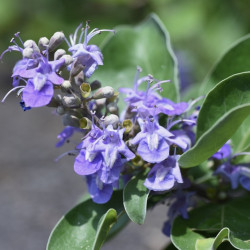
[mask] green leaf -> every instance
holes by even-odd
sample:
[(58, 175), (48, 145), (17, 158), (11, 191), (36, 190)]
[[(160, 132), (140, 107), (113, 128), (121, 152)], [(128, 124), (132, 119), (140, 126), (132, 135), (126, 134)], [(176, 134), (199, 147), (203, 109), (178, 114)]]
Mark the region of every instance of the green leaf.
[[(215, 204), (211, 204), (192, 210), (189, 215), (189, 219), (185, 220), (180, 217), (176, 218), (174, 221), (171, 234), (171, 238), (173, 243), (177, 248), (182, 250), (195, 249), (217, 249), (222, 242), (226, 240), (230, 241), (231, 245), (238, 249), (250, 249), (250, 209), (249, 211), (250, 201), (249, 196), (241, 198), (235, 199), (223, 205)], [(205, 237), (200, 234), (212, 235), (217, 235), (213, 241), (210, 237), (204, 241)], [(204, 248), (198, 248), (203, 244)], [(207, 247), (211, 246), (211, 248), (205, 248), (206, 244)]]
[(144, 186), (144, 182), (146, 178), (148, 171), (145, 171), (145, 172), (135, 176), (128, 182), (124, 189), (123, 196), (124, 202), (124, 206), (127, 213), (127, 214), (132, 221), (138, 224), (143, 224), (146, 216), (147, 205), (147, 201), (148, 197), (150, 191)]
[(195, 246), (195, 250), (210, 250), (215, 248), (212, 248), (212, 247), (214, 240), (213, 238), (208, 238), (204, 239), (198, 239), (196, 242)]
[(105, 204), (96, 204), (90, 199), (83, 202), (72, 209), (66, 215), (61, 218), (51, 233), (47, 246), (47, 250), (66, 250), (70, 249), (72, 250), (93, 249), (91, 250), (99, 249), (104, 241), (110, 229), (117, 219), (116, 213), (120, 214), (123, 210), (122, 197), (122, 192), (118, 191), (113, 193), (111, 200)]
[(92, 249), (100, 249), (106, 238), (109, 231), (117, 219), (117, 215), (116, 210), (112, 209), (110, 209), (106, 212), (107, 213), (103, 215), (98, 224), (98, 226), (94, 243)]
[[(114, 29), (117, 31), (115, 35), (111, 34), (105, 42), (102, 51), (104, 58), (104, 66), (98, 68), (94, 75), (92, 80), (97, 79), (101, 81), (104, 86), (108, 85), (113, 87), (117, 90), (121, 87), (132, 87), (137, 65), (141, 66), (143, 70), (141, 76), (152, 74), (156, 79), (163, 80), (171, 80), (171, 83), (166, 83), (162, 85), (163, 89), (162, 95), (174, 101), (179, 101), (179, 88), (177, 66), (176, 58), (171, 47), (170, 40), (168, 33), (159, 19), (156, 15), (152, 14), (144, 21), (135, 27), (127, 26), (120, 26)], [(144, 90), (146, 87), (145, 83)]]
[(201, 92), (200, 90), (200, 95), (205, 94), (213, 87), (219, 82), (228, 77), (234, 74), (236, 74), (242, 72), (249, 71), (250, 67), (250, 61), (248, 53), (249, 53), (250, 49), (250, 35), (246, 35), (248, 36), (243, 37), (239, 40), (227, 51), (225, 53), (218, 61), (214, 66), (202, 85)]
[(250, 113), (250, 72), (246, 72), (234, 75), (222, 81), (213, 89), (209, 92), (203, 104), (198, 117), (197, 124), (197, 141), (193, 148), (184, 153), (180, 158), (179, 162), (182, 167), (192, 167), (197, 165), (206, 160), (216, 152), (230, 139), (237, 129)]

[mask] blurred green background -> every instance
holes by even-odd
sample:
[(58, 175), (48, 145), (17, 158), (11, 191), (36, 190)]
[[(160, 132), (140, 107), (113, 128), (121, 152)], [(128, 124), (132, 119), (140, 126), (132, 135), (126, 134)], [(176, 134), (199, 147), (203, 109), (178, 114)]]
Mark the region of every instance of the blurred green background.
[[(39, 37), (44, 36), (50, 37), (55, 31), (63, 30), (66, 35), (72, 33), (79, 23), (87, 20), (91, 20), (91, 28), (112, 28), (117, 25), (124, 24), (135, 24), (141, 21), (151, 12), (155, 12), (161, 19), (170, 33), (173, 46), (184, 69), (184, 77), (190, 82), (199, 83), (219, 56), (236, 40), (250, 31), (250, 4), (248, 0), (212, 0), (208, 1), (202, 0), (70, 0), (0, 0), (0, 51), (3, 51), (8, 45), (11, 38), (15, 32), (20, 31), (23, 39), (31, 39), (38, 40)], [(105, 35), (101, 35), (98, 40), (103, 39)], [(4, 62), (12, 60), (5, 57)]]

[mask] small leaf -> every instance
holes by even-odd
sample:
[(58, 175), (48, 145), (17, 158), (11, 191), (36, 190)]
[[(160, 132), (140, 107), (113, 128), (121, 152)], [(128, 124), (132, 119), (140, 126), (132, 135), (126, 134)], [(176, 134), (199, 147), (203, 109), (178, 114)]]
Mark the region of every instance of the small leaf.
[(147, 202), (148, 196), (150, 191), (144, 186), (144, 182), (146, 178), (148, 171), (146, 171), (143, 173), (133, 177), (127, 184), (124, 189), (123, 196), (124, 202), (124, 206), (127, 213), (127, 214), (132, 221), (138, 224), (143, 224), (146, 216)]
[[(211, 245), (211, 249), (217, 249), (222, 242), (229, 240), (232, 246), (238, 249), (250, 249), (250, 212), (249, 208), (250, 204), (249, 195), (245, 197), (232, 200), (225, 204), (220, 205), (218, 204), (209, 204), (198, 208), (191, 211), (189, 215), (189, 219), (185, 220), (180, 217), (176, 218), (174, 221), (171, 233), (171, 238), (174, 245), (179, 249), (199, 249), (197, 247), (203, 244)], [(211, 235), (218, 233), (214, 240), (209, 239), (209, 241), (203, 241), (204, 237), (199, 232), (204, 234), (205, 233)]]
[(192, 167), (197, 165), (206, 160), (216, 152), (230, 139), (237, 129), (250, 113), (250, 72), (246, 72), (244, 73), (236, 74), (222, 81), (213, 89), (208, 94), (203, 104), (198, 117), (197, 126), (197, 141), (193, 148), (184, 153), (180, 158), (179, 162), (182, 167)]
[(47, 250), (65, 250), (69, 249), (72, 250), (93, 249), (98, 249), (104, 241), (107, 234), (117, 218), (115, 213), (119, 213), (123, 211), (122, 196), (122, 192), (118, 191), (113, 193), (111, 200), (105, 204), (98, 204), (94, 203), (91, 199), (89, 199), (81, 203), (68, 212), (66, 215), (61, 218), (51, 233), (47, 246)]
[(102, 217), (99, 222), (98, 226), (94, 243), (92, 248), (93, 250), (97, 250), (100, 249), (106, 238), (108, 233), (113, 225), (116, 221), (117, 219), (117, 215), (116, 210), (112, 209), (109, 209)]
[[(159, 19), (156, 15), (152, 14), (144, 21), (137, 26), (133, 27), (129, 26), (122, 26), (115, 28), (117, 34), (113, 35), (110, 35), (104, 44), (102, 51), (104, 58), (104, 66), (99, 67), (93, 76), (92, 80), (97, 79), (105, 86), (112, 86), (116, 90), (121, 87), (132, 87), (137, 65), (141, 66), (143, 70), (141, 76), (151, 74), (156, 78), (160, 80), (171, 80), (171, 83), (166, 83), (162, 85), (164, 91), (162, 92), (163, 96), (167, 97), (174, 101), (179, 101), (179, 89), (177, 65), (177, 61), (170, 44), (170, 39), (168, 33)], [(145, 84), (144, 89), (147, 88)]]

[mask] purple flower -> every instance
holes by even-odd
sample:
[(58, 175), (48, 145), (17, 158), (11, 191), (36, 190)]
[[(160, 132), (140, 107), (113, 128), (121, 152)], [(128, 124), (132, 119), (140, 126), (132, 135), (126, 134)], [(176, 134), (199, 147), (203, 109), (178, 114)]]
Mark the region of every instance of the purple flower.
[(104, 158), (106, 165), (112, 168), (115, 162), (119, 157), (121, 155), (123, 155), (128, 161), (134, 158), (135, 157), (134, 153), (130, 151), (123, 140), (123, 134), (125, 129), (122, 129), (114, 130), (111, 124), (105, 130), (102, 138), (99, 139), (91, 148), (87, 148), (90, 152), (91, 153), (103, 152)]
[(101, 204), (105, 203), (109, 201), (112, 195), (113, 191), (113, 185), (111, 184), (106, 184), (102, 182), (101, 181), (97, 175), (89, 175), (91, 176), (87, 176), (87, 182), (88, 190), (89, 192), (91, 197), (95, 203)]
[(25, 103), (25, 105), (32, 107), (40, 107), (49, 104), (54, 93), (53, 84), (49, 81), (47, 80), (45, 76), (41, 74), (37, 74), (37, 76), (33, 79), (29, 79), (26, 86), (24, 88), (22, 92), (22, 98)]
[(216, 170), (214, 174), (218, 174), (222, 176), (226, 181), (230, 181), (232, 189), (236, 189), (238, 187), (239, 183), (243, 186), (242, 187), (249, 191), (250, 191), (250, 169), (247, 167), (243, 165), (231, 165), (230, 161), (227, 161), (227, 162), (219, 166), (217, 170)]
[(178, 163), (178, 157), (176, 156), (169, 156), (167, 159), (160, 163), (155, 164), (148, 174), (148, 176), (144, 183), (144, 184), (149, 190), (158, 191), (164, 191), (168, 190), (172, 188), (176, 182), (179, 183), (183, 183), (183, 181)]
[(174, 196), (175, 201), (173, 202), (169, 208), (167, 215), (169, 219), (164, 223), (163, 228), (162, 230), (165, 235), (170, 236), (171, 230), (172, 225), (175, 218), (180, 215), (185, 219), (188, 219), (188, 215), (187, 211), (188, 207), (192, 206), (193, 205), (190, 199), (190, 197), (194, 195), (194, 192), (183, 192), (182, 190), (178, 190), (176, 194)]
[(229, 144), (227, 143), (225, 144), (211, 157), (216, 159), (219, 160), (225, 159), (227, 158), (232, 154), (232, 150)]
[(140, 120), (141, 131), (131, 140), (131, 144), (139, 144), (138, 149), (137, 147), (137, 152), (142, 158), (144, 160), (151, 163), (157, 163), (161, 162), (166, 159), (169, 155), (169, 149), (170, 145), (175, 144), (179, 146), (184, 149), (187, 147), (187, 143), (180, 138), (176, 138), (173, 134), (166, 129), (159, 125), (159, 124), (155, 119), (151, 119), (147, 118), (144, 123)]
[(81, 150), (78, 156), (76, 157), (74, 165), (74, 171), (79, 175), (84, 175), (82, 176), (89, 175), (96, 173), (96, 172), (101, 169), (103, 162), (103, 158), (101, 154), (99, 154), (95, 155), (94, 160), (93, 158), (90, 162), (87, 158), (86, 160), (86, 152), (85, 150)]
[[(82, 29), (79, 40), (77, 42), (77, 34), (79, 30), (81, 27), (81, 25), (78, 26), (74, 34), (74, 36), (70, 34), (70, 42), (67, 41), (67, 42), (69, 46), (69, 50), (72, 54), (72, 57), (76, 59), (78, 64), (79, 62), (84, 68), (83, 72), (86, 77), (89, 78), (97, 68), (99, 64), (100, 65), (103, 65), (103, 56), (99, 48), (95, 45), (88, 45), (88, 44), (92, 37), (104, 31), (106, 31), (115, 32), (112, 30), (103, 30), (93, 29), (88, 35), (88, 31), (89, 27), (87, 22), (85, 29)], [(82, 43), (82, 39), (84, 33), (84, 40)]]
[(59, 140), (56, 145), (56, 147), (60, 147), (63, 146), (66, 141), (76, 132), (83, 132), (83, 130), (82, 129), (70, 126), (68, 126), (63, 129), (63, 130), (57, 137)]

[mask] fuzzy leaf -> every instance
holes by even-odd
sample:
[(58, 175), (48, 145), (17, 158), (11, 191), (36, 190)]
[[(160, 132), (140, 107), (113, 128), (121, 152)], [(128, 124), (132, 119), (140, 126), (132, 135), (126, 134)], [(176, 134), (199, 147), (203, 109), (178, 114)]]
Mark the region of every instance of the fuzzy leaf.
[(197, 165), (206, 160), (221, 148), (232, 136), (245, 119), (247, 118), (250, 113), (250, 72), (245, 72), (234, 75), (222, 81), (209, 92), (202, 106), (198, 117), (197, 126), (197, 141), (195, 145), (181, 156), (179, 162), (182, 167), (192, 167)]
[[(117, 31), (115, 35), (111, 34), (102, 47), (102, 52), (104, 56), (104, 66), (100, 67), (93, 76), (93, 80), (96, 79), (102, 82), (102, 84), (106, 86), (108, 85), (113, 87), (117, 90), (121, 87), (132, 87), (137, 65), (139, 65), (143, 70), (141, 76), (151, 74), (156, 78), (160, 80), (171, 80), (171, 83), (166, 83), (162, 85), (163, 89), (162, 95), (174, 101), (179, 101), (179, 89), (177, 63), (176, 58), (171, 47), (170, 40), (168, 33), (159, 19), (156, 15), (152, 14), (144, 21), (135, 27), (129, 26), (120, 26), (114, 29)], [(142, 87), (146, 89), (146, 84)]]
[(65, 250), (69, 249), (74, 250), (80, 250), (85, 249), (96, 250), (100, 248), (104, 241), (110, 229), (117, 220), (117, 213), (123, 211), (122, 197), (122, 193), (118, 191), (113, 194), (111, 199), (108, 203), (104, 204), (98, 204), (94, 203), (91, 199), (89, 199), (81, 203), (68, 212), (66, 215), (61, 218), (51, 233), (47, 246), (47, 250)]
[(124, 189), (123, 196), (124, 202), (124, 206), (127, 213), (127, 214), (132, 221), (138, 224), (143, 224), (146, 216), (147, 205), (147, 201), (148, 197), (150, 191), (144, 186), (144, 182), (147, 175), (148, 171), (133, 177), (127, 184)]

